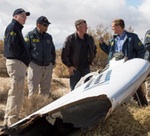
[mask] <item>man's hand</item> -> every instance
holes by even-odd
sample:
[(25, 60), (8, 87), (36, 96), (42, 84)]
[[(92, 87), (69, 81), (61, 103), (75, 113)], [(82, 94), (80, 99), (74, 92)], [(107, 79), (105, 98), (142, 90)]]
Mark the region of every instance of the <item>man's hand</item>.
[(104, 42), (103, 37), (100, 37), (99, 40), (99, 44), (102, 44)]
[(74, 75), (74, 71), (77, 69), (72, 66), (70, 67), (68, 67), (69, 75), (71, 75), (69, 76)]

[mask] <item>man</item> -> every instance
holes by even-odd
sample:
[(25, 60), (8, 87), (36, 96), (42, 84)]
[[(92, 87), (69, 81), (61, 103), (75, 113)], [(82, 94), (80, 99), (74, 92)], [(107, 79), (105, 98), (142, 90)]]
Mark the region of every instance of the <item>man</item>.
[(36, 24), (36, 28), (28, 33), (25, 38), (26, 41), (29, 47), (30, 54), (31, 58), (31, 63), (29, 64), (28, 73), (28, 86), (29, 92), (28, 97), (30, 98), (35, 94), (39, 93), (43, 95), (48, 97), (50, 93), (50, 88), (52, 75), (52, 71), (55, 64), (56, 53), (55, 52), (55, 47), (53, 43), (52, 37), (51, 35), (47, 33), (48, 27), (50, 23), (46, 17), (45, 16), (41, 16), (37, 19)]
[(12, 124), (18, 121), (20, 108), (21, 106), (23, 95), (24, 85), (24, 81), (26, 74), (26, 69), (30, 61), (30, 58), (27, 46), (24, 40), (22, 33), (23, 26), (25, 23), (28, 15), (29, 17), (30, 13), (21, 8), (14, 10), (12, 22), (8, 25), (5, 31), (4, 42), (4, 55), (6, 58), (6, 65), (7, 71), (10, 77), (11, 81), (11, 88), (8, 93), (5, 115), (4, 120), (4, 125), (10, 126)]
[[(126, 61), (130, 59), (137, 58), (144, 58), (145, 56), (146, 51), (144, 46), (136, 34), (128, 32), (124, 30), (125, 26), (124, 20), (120, 19), (115, 19), (112, 23), (112, 30), (113, 30), (115, 35), (113, 37), (110, 41), (108, 46), (105, 44), (102, 37), (99, 40), (99, 44), (101, 49), (107, 54), (108, 54), (108, 63), (112, 58), (119, 59), (117, 58), (121, 59), (124, 58), (125, 60)], [(137, 90), (137, 92), (134, 96), (134, 98), (137, 102), (138, 101), (139, 106), (147, 106), (148, 104), (144, 94), (141, 89), (141, 87)]]
[(74, 88), (77, 83), (80, 79), (82, 77), (90, 72), (90, 66), (96, 54), (96, 48), (93, 37), (86, 33), (87, 31), (87, 24), (85, 20), (81, 19), (78, 19), (80, 20), (75, 21), (76, 32), (68, 36), (65, 41), (63, 47), (61, 56), (62, 60), (62, 61), (68, 68), (68, 69), (70, 76), (70, 86), (71, 90), (74, 90)]
[[(148, 54), (150, 54), (150, 30), (148, 30), (145, 35), (144, 42), (144, 44), (146, 48)], [(149, 100), (150, 96), (150, 76), (147, 77), (149, 78), (147, 78), (145, 83), (146, 91), (146, 96), (149, 104), (150, 102), (150, 98)], [(147, 59), (150, 61), (150, 58)]]

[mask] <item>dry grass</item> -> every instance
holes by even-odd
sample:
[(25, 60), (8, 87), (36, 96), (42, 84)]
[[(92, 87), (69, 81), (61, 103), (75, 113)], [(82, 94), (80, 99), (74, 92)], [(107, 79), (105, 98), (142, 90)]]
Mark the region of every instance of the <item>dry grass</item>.
[(132, 105), (128, 105), (121, 107), (120, 107), (111, 114), (111, 116), (109, 116), (105, 122), (98, 125), (94, 128), (85, 134), (85, 136), (122, 136), (150, 136), (150, 107), (144, 108), (142, 108), (136, 107), (133, 102)]
[(65, 86), (67, 85), (60, 80), (62, 79), (52, 79), (51, 88), (50, 97), (46, 97), (41, 95), (35, 95), (29, 100), (27, 97), (28, 94), (27, 83), (25, 83), (25, 89), (24, 98), (21, 111), (21, 118), (25, 117), (30, 114), (45, 106), (55, 100), (59, 98), (65, 94), (67, 93), (67, 91), (64, 92), (63, 89), (62, 89), (59, 91), (58, 92), (59, 88), (66, 88), (64, 89), (67, 90), (68, 86)]
[[(51, 84), (52, 84), (51, 92), (51, 96), (49, 97), (50, 98), (39, 95), (34, 95), (34, 97), (31, 97), (33, 98), (29, 100), (27, 97), (28, 94), (27, 83), (25, 83), (24, 100), (23, 98), (22, 106), (20, 114), (20, 117), (23, 118), (37, 110), (41, 108), (55, 100), (59, 98), (65, 94), (68, 93), (68, 85), (65, 83), (61, 81), (63, 80), (59, 79), (53, 79)], [(1, 83), (0, 86), (1, 87), (0, 90), (0, 102), (2, 106), (1, 108), (0, 106), (0, 121), (2, 121), (4, 116), (4, 107), (3, 105), (7, 104), (6, 103), (8, 92), (8, 91), (10, 87), (8, 85), (10, 84), (6, 85)]]
[(5, 61), (6, 61), (2, 54), (0, 54), (0, 77), (8, 77), (8, 75), (6, 70)]
[(48, 104), (52, 102), (53, 101), (52, 98), (45, 97), (40, 95), (34, 95), (34, 97), (31, 97), (33, 98), (29, 100), (25, 95), (25, 97), (23, 101), (22, 108), (21, 109), (20, 118), (23, 118), (27, 116), (28, 115), (29, 115), (34, 112)]

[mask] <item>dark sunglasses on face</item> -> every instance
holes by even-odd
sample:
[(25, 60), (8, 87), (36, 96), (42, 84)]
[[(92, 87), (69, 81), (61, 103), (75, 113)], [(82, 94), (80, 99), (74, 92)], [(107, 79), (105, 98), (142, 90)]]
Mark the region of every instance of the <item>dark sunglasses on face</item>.
[(42, 25), (45, 27), (48, 27), (48, 24), (43, 23)]

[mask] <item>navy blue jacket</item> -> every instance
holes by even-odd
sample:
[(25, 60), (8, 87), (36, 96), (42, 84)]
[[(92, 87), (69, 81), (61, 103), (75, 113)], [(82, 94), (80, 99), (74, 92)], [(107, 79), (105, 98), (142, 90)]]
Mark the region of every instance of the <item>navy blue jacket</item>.
[(24, 40), (22, 33), (23, 26), (17, 21), (13, 19), (12, 21), (7, 27), (5, 31), (4, 40), (4, 56), (9, 59), (17, 59), (21, 61), (27, 65), (27, 67), (30, 62), (30, 57), (29, 53), (28, 48)]
[(55, 47), (53, 43), (52, 36), (50, 34), (46, 33), (44, 33), (42, 34), (38, 32), (37, 28), (35, 28), (35, 29), (31, 31), (25, 36), (25, 40), (27, 43), (29, 47), (30, 57), (31, 55), (31, 61), (38, 65), (43, 66), (48, 66), (51, 62), (54, 66), (56, 57)]
[[(128, 58), (126, 59), (140, 58), (144, 58), (145, 56), (146, 49), (145, 48), (141, 41), (136, 34), (125, 31), (126, 35), (122, 50), (122, 51), (124, 55), (124, 57)], [(109, 55), (108, 58), (108, 63), (114, 56), (115, 51), (116, 39), (115, 41), (116, 35), (114, 35), (114, 37), (110, 40), (108, 45), (107, 45), (104, 43), (100, 44), (100, 48), (107, 54)]]

